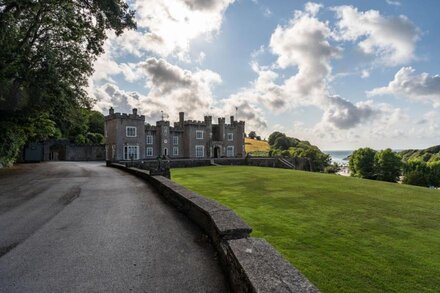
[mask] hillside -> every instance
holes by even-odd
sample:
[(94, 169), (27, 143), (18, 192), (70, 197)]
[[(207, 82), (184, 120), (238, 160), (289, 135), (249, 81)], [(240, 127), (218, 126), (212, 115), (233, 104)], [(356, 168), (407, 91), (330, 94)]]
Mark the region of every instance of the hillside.
[(417, 159), (422, 160), (426, 162), (440, 161), (440, 145), (438, 145), (426, 149), (418, 150), (413, 150), (413, 149), (401, 151), (399, 153), (402, 157), (403, 160), (406, 161)]
[(257, 154), (262, 154), (266, 153), (266, 155), (269, 150), (269, 146), (268, 142), (263, 140), (259, 140), (247, 138), (245, 138), (245, 147), (246, 153)]
[(178, 169), (172, 169), (172, 179), (185, 186), (233, 209), (254, 229), (252, 235), (266, 239), (323, 292), (440, 292), (440, 255), (437, 250), (440, 245), (440, 190), (318, 173), (279, 169), (244, 166), (220, 166)]

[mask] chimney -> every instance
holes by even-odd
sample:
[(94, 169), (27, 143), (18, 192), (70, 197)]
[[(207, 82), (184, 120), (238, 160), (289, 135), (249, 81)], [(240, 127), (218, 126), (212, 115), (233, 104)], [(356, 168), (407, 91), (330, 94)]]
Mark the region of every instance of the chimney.
[(114, 113), (114, 108), (112, 107), (110, 107), (109, 111), (109, 115), (113, 115)]
[(230, 116), (230, 123), (231, 125), (234, 124), (234, 116)]
[(133, 115), (135, 115), (136, 117), (137, 113), (137, 108), (133, 108), (132, 112), (133, 110)]
[(182, 127), (184, 123), (184, 112), (179, 112), (179, 122)]

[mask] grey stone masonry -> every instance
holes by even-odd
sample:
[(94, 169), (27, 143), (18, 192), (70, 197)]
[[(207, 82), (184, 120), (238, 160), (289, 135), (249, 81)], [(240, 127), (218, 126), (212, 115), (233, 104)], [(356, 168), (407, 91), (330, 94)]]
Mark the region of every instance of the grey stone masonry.
[(137, 109), (133, 109), (133, 114), (115, 113), (112, 107), (105, 119), (106, 160), (114, 161), (129, 160), (142, 160), (155, 159), (159, 157), (165, 157), (169, 159), (205, 159), (226, 157), (231, 158), (244, 158), (246, 154), (244, 138), (245, 126), (245, 121), (237, 121), (231, 115), (229, 125), (224, 118), (218, 118), (218, 124), (214, 124), (211, 116), (205, 116), (203, 121), (186, 120), (183, 112), (179, 112), (179, 121), (172, 124), (166, 120), (157, 121), (155, 125), (145, 124), (145, 116), (137, 114)]

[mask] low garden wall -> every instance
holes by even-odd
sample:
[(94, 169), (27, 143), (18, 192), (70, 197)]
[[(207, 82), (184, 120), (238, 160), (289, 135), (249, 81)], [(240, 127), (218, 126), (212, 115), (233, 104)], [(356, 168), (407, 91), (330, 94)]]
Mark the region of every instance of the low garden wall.
[[(169, 168), (179, 168), (192, 167), (209, 166), (213, 163), (219, 165), (243, 165), (267, 167), (292, 169), (288, 166), (286, 166), (278, 157), (247, 157), (245, 158), (227, 158), (205, 159), (180, 159), (162, 160), (163, 163), (166, 163)], [(296, 158), (283, 158), (292, 164), (297, 170), (312, 171), (312, 166), (310, 160), (307, 158), (294, 157)], [(142, 169), (157, 169), (159, 164), (158, 159), (153, 159), (151, 160), (144, 160), (141, 162), (137, 161), (133, 162), (134, 165), (138, 165)], [(126, 163), (130, 163), (128, 160)]]
[(229, 278), (231, 289), (235, 292), (319, 292), (317, 288), (312, 284), (295, 268), (288, 262), (268, 243), (262, 239), (250, 237), (252, 228), (248, 225), (230, 209), (214, 201), (208, 199), (178, 184), (163, 176), (152, 176), (149, 171), (114, 163), (107, 162), (109, 166), (121, 169), (143, 179), (153, 185), (165, 199), (200, 227), (210, 238), (219, 254), (222, 265)]

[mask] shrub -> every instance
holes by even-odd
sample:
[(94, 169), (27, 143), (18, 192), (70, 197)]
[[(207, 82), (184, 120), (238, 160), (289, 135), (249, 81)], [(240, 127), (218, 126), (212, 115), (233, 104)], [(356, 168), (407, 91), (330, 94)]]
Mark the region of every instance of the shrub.
[(404, 177), (402, 182), (405, 184), (421, 186), (429, 186), (430, 176), (429, 168), (425, 161), (419, 160), (410, 160), (404, 165), (403, 172)]
[(0, 137), (0, 164), (3, 166), (11, 166), (16, 160), (19, 154), (26, 142), (26, 133), (23, 127), (16, 125), (15, 123), (2, 121), (0, 124), (0, 133), (2, 134)]

